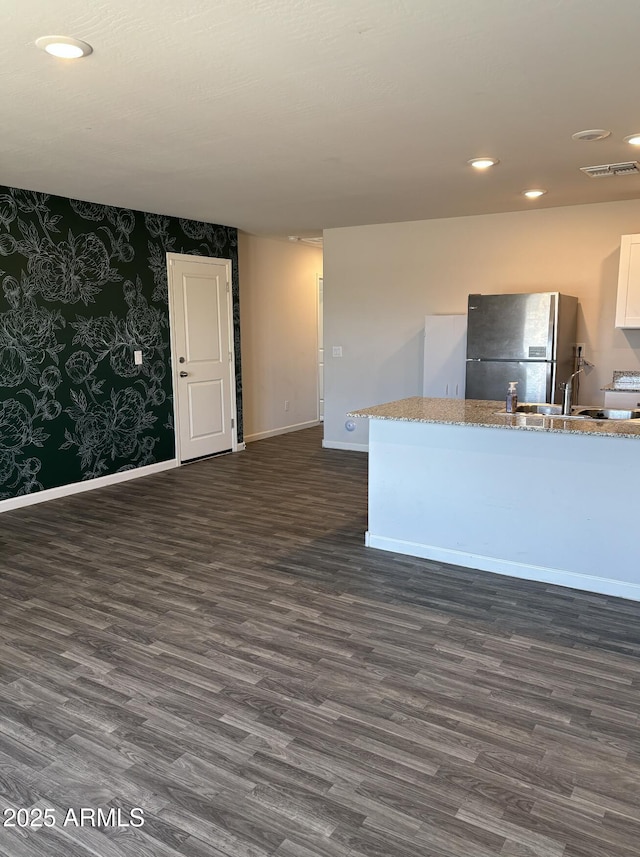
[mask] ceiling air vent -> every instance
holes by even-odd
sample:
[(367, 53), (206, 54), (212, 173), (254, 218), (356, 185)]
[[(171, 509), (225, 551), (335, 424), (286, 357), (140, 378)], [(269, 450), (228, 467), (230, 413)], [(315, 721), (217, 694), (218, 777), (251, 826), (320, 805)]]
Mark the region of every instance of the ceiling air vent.
[(626, 162), (593, 166), (579, 168), (581, 171), (592, 177), (604, 177), (626, 175), (636, 173), (640, 173), (640, 164), (635, 160), (630, 162)]

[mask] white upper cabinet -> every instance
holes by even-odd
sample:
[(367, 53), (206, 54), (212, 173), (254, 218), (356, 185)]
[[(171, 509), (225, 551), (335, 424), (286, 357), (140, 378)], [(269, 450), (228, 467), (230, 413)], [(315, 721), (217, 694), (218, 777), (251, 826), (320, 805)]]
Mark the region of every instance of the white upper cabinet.
[(640, 328), (640, 234), (622, 235), (621, 245), (618, 287), (615, 324), (616, 328)]
[(425, 321), (423, 393), (424, 397), (464, 398), (465, 392), (466, 357), (466, 337), (467, 315), (427, 315)]

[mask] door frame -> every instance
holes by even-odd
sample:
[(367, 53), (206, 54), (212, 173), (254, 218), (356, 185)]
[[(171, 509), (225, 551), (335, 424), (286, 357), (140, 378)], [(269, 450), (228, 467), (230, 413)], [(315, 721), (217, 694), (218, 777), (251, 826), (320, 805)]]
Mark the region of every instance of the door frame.
[[(317, 419), (319, 423), (324, 422), (324, 389), (325, 385), (324, 380), (324, 371), (325, 367), (324, 354), (324, 277), (323, 273), (316, 273), (316, 333), (317, 339), (316, 358), (317, 406)], [(321, 347), (323, 350), (323, 365), (322, 390), (320, 382), (320, 367), (319, 354)], [(322, 413), (320, 411), (320, 407), (321, 391), (323, 404)]]
[(232, 442), (232, 452), (236, 452), (245, 445), (239, 446), (237, 431), (238, 422), (236, 392), (236, 360), (233, 315), (232, 260), (225, 258), (166, 252), (170, 341), (170, 352), (172, 379), (173, 412), (175, 447), (175, 456), (178, 467), (193, 462), (181, 460), (180, 438), (178, 428), (178, 394), (179, 386), (177, 382), (178, 374), (178, 357), (175, 336), (176, 329), (174, 300), (172, 286), (171, 266), (174, 262), (183, 261), (203, 264), (224, 263), (226, 268), (227, 284), (229, 299), (227, 303), (228, 315), (227, 319), (231, 357), (229, 364), (229, 377), (231, 396)]

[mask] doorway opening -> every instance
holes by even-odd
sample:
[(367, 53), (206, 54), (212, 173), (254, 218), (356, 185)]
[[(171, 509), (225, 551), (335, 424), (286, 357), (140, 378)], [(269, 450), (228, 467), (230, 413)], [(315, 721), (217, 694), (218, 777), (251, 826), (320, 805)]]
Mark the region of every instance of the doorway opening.
[(317, 275), (317, 327), (318, 349), (318, 362), (317, 366), (318, 372), (318, 418), (320, 422), (324, 422), (324, 347), (323, 324), (323, 276)]

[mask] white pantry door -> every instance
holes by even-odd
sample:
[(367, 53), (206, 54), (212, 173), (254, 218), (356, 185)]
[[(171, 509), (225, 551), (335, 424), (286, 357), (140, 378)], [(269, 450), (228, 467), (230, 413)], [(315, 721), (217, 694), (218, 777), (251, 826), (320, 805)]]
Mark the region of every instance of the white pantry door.
[(231, 268), (230, 261), (168, 253), (169, 289), (172, 336), (172, 358), (174, 381), (177, 457), (182, 462), (231, 450), (234, 446), (235, 402), (234, 384), (235, 378), (230, 287)]

